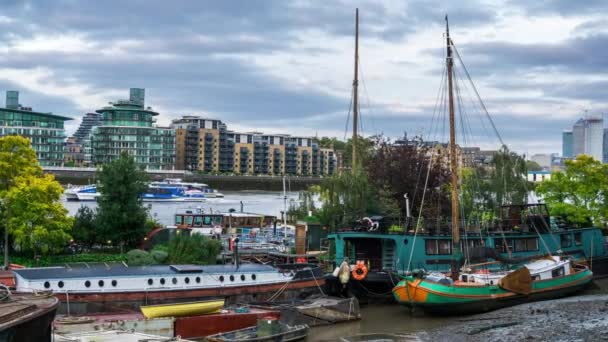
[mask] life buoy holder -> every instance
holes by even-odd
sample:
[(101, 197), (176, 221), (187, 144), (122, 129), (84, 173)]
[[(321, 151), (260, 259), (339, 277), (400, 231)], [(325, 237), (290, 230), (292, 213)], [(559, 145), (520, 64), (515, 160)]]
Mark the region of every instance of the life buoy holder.
[(352, 277), (357, 280), (361, 281), (361, 280), (365, 279), (368, 273), (368, 269), (364, 262), (365, 261), (359, 260), (354, 267), (354, 268), (351, 272)]

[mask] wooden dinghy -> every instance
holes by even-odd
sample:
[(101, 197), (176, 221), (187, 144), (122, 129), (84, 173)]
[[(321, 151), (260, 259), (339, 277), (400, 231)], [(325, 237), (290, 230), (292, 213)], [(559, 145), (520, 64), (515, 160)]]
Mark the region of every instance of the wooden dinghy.
[(224, 305), (224, 299), (217, 299), (219, 300), (214, 300), (195, 302), (178, 303), (146, 306), (141, 306), (141, 311), (146, 318), (177, 317), (200, 315), (220, 312)]
[(298, 325), (292, 326), (281, 323), (275, 320), (269, 320), (263, 319), (258, 321), (257, 326), (217, 334), (206, 337), (206, 341), (211, 342), (263, 342), (267, 341), (278, 342), (296, 341), (304, 339), (308, 334), (310, 328), (306, 325)]

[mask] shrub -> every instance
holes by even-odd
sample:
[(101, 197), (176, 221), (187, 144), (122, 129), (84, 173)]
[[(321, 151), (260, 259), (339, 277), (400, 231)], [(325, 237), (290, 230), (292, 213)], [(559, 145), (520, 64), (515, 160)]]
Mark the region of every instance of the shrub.
[(127, 252), (127, 261), (128, 265), (133, 266), (140, 266), (151, 265), (155, 263), (155, 260), (151, 254), (145, 251), (139, 249), (135, 249)]
[(199, 234), (188, 235), (184, 234), (179, 234), (169, 241), (168, 250), (169, 254), (168, 261), (174, 264), (212, 264), (216, 263), (217, 257), (221, 250), (221, 245), (220, 241), (211, 239)]
[(160, 264), (164, 263), (167, 259), (168, 258), (168, 254), (166, 251), (158, 250), (152, 250), (150, 253), (155, 262), (156, 263)]

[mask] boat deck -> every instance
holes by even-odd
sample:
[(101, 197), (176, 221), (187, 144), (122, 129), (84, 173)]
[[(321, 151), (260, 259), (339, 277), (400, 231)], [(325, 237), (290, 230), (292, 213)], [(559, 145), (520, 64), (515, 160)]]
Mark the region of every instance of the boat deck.
[(50, 311), (55, 309), (58, 306), (59, 302), (54, 296), (16, 295), (12, 295), (9, 300), (0, 303), (0, 331), (3, 331), (9, 328), (23, 323), (23, 322), (31, 320)]

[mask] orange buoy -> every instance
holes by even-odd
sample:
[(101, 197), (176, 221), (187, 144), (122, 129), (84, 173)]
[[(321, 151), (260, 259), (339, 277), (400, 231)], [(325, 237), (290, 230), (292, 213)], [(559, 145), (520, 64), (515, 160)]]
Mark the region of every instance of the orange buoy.
[(357, 280), (361, 281), (362, 280), (366, 277), (368, 273), (368, 269), (364, 262), (365, 261), (359, 260), (361, 261), (357, 261), (355, 266), (351, 273), (352, 277)]
[(303, 264), (303, 263), (307, 263), (307, 259), (304, 257), (299, 257), (296, 259), (296, 263)]

